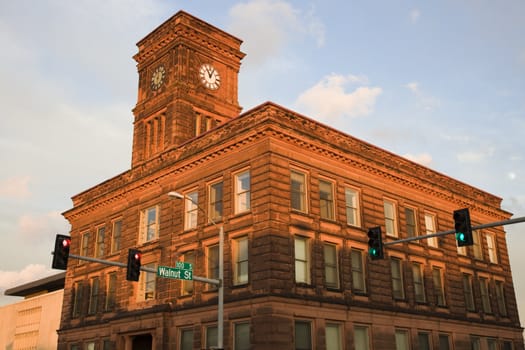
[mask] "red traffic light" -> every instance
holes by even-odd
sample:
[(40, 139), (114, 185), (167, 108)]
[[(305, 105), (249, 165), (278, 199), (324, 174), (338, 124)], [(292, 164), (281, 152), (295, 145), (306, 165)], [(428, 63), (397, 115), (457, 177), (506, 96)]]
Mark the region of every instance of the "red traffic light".
[(139, 280), (141, 264), (141, 258), (142, 254), (139, 250), (135, 249), (129, 249), (128, 254), (127, 266), (126, 279), (130, 281), (137, 281)]
[(71, 243), (71, 239), (69, 236), (61, 235), (56, 235), (55, 244), (53, 255), (52, 268), (56, 269), (65, 270), (67, 269), (67, 265), (69, 256), (69, 252)]

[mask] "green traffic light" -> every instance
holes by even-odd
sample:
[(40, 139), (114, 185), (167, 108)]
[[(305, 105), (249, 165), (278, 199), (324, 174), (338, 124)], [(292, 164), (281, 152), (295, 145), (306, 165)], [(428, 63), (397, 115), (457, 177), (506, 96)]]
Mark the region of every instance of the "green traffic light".
[(372, 256), (377, 256), (377, 250), (374, 248), (370, 248), (369, 250), (369, 254)]
[(457, 233), (456, 234), (456, 239), (461, 242), (464, 242), (466, 238), (464, 233), (459, 232)]

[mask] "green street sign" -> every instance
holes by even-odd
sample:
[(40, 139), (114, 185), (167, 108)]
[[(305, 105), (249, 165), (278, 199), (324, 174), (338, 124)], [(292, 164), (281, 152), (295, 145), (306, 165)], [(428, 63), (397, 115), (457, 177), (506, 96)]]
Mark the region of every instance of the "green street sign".
[(159, 277), (176, 279), (187, 280), (192, 280), (193, 278), (193, 273), (191, 264), (187, 263), (182, 263), (187, 265), (184, 266), (189, 266), (189, 269), (185, 269), (169, 267), (165, 266), (159, 266), (157, 270), (157, 276)]

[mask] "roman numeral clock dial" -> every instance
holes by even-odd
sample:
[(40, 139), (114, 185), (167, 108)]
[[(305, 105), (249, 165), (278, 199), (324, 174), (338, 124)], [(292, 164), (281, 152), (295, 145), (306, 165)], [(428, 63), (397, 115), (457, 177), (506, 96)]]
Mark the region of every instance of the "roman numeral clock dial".
[(204, 64), (200, 67), (199, 72), (200, 80), (203, 85), (209, 89), (214, 90), (218, 89), (220, 85), (220, 76), (218, 72), (215, 67), (214, 67), (210, 64)]

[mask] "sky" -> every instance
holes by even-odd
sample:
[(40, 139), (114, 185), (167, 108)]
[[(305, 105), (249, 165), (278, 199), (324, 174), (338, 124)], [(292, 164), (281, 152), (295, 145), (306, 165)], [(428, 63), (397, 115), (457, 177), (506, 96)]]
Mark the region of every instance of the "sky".
[[(0, 306), (19, 299), (3, 296), (4, 290), (60, 271), (50, 269), (55, 233), (69, 233), (69, 225), (61, 214), (73, 206), (70, 197), (131, 168), (132, 109), (136, 105), (138, 77), (133, 56), (137, 51), (136, 43), (179, 10), (184, 10), (242, 39), (242, 49), (247, 55), (243, 60), (239, 77), (239, 101), (245, 111), (266, 101), (271, 101), (502, 198), (502, 207), (517, 217), (525, 216), (525, 26), (525, 2), (521, 0), (444, 0), (440, 1), (342, 0), (252, 0), (240, 1), (220, 0), (185, 1), (163, 0), (0, 0), (0, 169)], [(516, 273), (525, 265), (525, 254), (519, 254), (525, 243), (525, 223), (506, 226), (510, 258), (521, 316), (525, 320), (525, 275)]]

